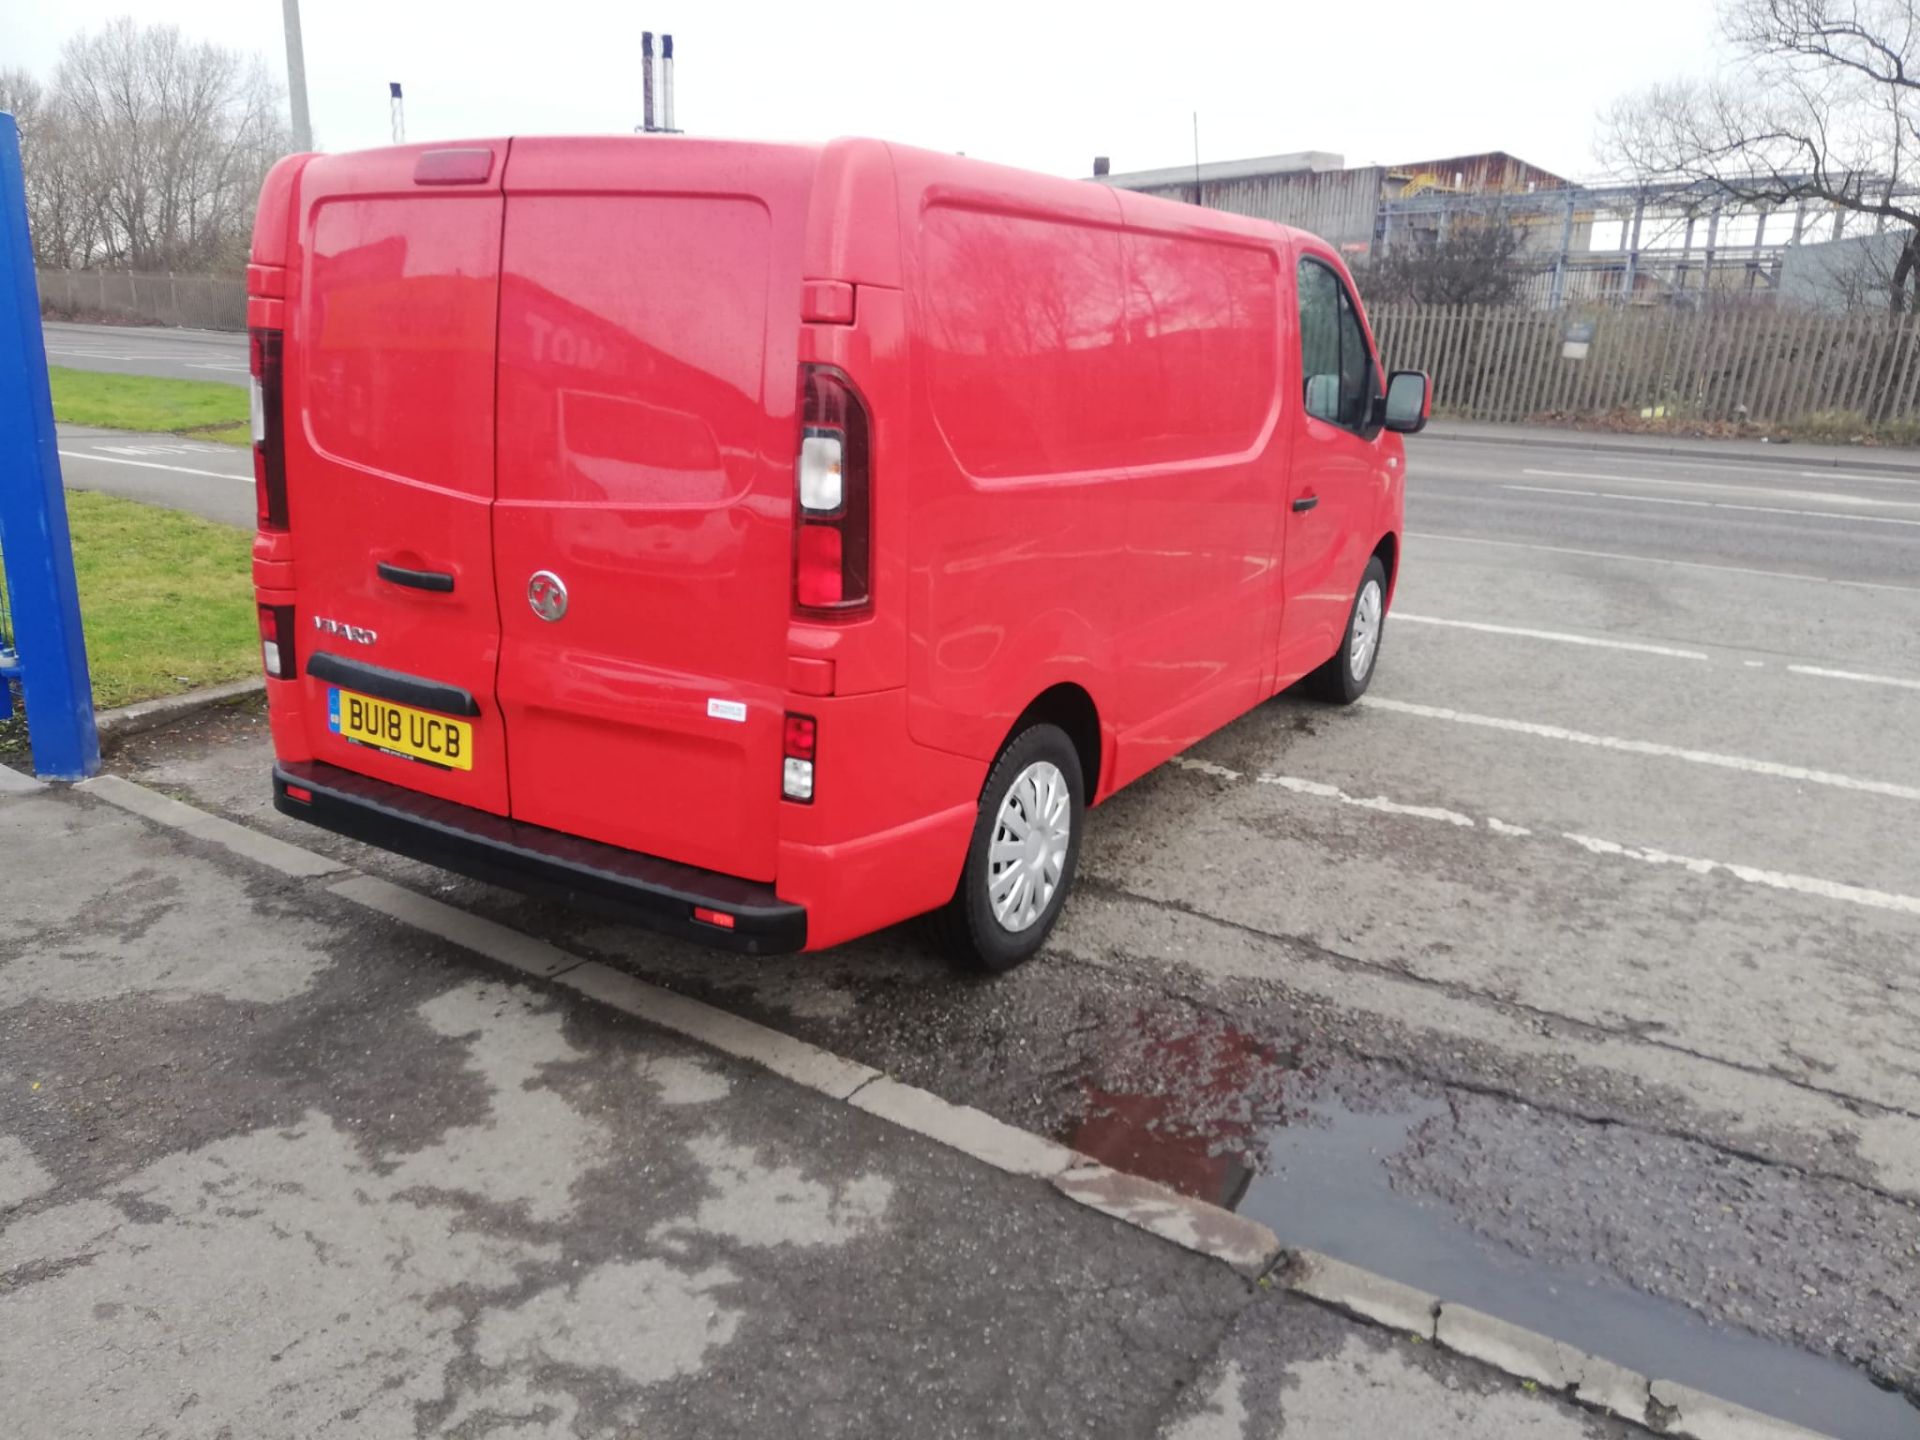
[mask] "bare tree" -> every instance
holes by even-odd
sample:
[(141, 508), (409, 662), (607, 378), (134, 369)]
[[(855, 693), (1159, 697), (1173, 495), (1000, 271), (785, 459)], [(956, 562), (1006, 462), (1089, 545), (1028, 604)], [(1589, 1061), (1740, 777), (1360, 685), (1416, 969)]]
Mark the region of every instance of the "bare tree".
[(1920, 264), (1920, 187), (1915, 184), (1920, 151), (1920, 20), (1913, 0), (1723, 0), (1720, 27), (1734, 54), (1723, 72), (1711, 78), (1659, 84), (1619, 102), (1603, 121), (1602, 154), (1640, 181), (1694, 181), (1710, 196), (1754, 210), (1778, 209), (1809, 201), (1899, 224), (1910, 234), (1887, 276), (1886, 304), (1895, 315), (1914, 309)]
[(1526, 275), (1518, 259), (1526, 243), (1526, 232), (1497, 215), (1486, 219), (1457, 218), (1446, 233), (1431, 242), (1416, 240), (1398, 243), (1357, 272), (1356, 278), (1369, 304), (1405, 303), (1503, 305), (1515, 302)]
[(20, 130), (29, 224), (36, 264), (52, 269), (86, 264), (97, 250), (98, 219), (93, 197), (81, 173), (78, 148), (56, 97), (35, 77), (22, 69), (0, 70), (0, 109), (13, 113)]
[(0, 76), (0, 97), (20, 118), (37, 262), (52, 267), (116, 266), (142, 270), (227, 271), (243, 264), (254, 206), (266, 169), (289, 148), (279, 89), (258, 59), (217, 45), (189, 41), (173, 26), (141, 26), (124, 17), (69, 41), (47, 87), (17, 70)]

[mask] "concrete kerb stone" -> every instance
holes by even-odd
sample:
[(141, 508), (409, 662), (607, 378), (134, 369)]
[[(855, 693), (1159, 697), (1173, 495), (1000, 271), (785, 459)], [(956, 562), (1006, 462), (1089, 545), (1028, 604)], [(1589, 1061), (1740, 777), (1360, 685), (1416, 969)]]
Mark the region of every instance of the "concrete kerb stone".
[(586, 962), (557, 976), (556, 982), (655, 1025), (757, 1065), (798, 1084), (842, 1101), (881, 1074), (876, 1070), (699, 1001), (654, 986), (598, 962)]
[(0, 796), (35, 794), (47, 789), (47, 784), (36, 777), (4, 765), (0, 765)]
[(1590, 432), (1570, 431), (1561, 436), (1530, 429), (1526, 434), (1503, 435), (1477, 431), (1461, 432), (1437, 427), (1425, 431), (1420, 438), (1425, 441), (1552, 448), (1611, 455), (1711, 459), (1737, 458), (1741, 463), (1788, 467), (1805, 470), (1844, 469), (1903, 475), (1920, 474), (1920, 459), (1889, 460), (1869, 454), (1859, 459), (1793, 453), (1794, 447), (1784, 443), (1776, 451), (1702, 452), (1697, 443), (1679, 439), (1664, 443), (1656, 439), (1641, 443), (1593, 437)]
[[(357, 873), (328, 887), (337, 896), (743, 1060), (1010, 1174), (1047, 1180), (1063, 1197), (1227, 1265), (1252, 1281), (1271, 1275), (1294, 1293), (1373, 1323), (1422, 1337), (1474, 1360), (1640, 1425), (1699, 1440), (1819, 1440), (1817, 1433), (1673, 1382), (1655, 1380), (1532, 1331), (1310, 1250), (1287, 1252), (1269, 1227), (1153, 1182), (1118, 1172), (1043, 1137), (884, 1076), (880, 1072), (779, 1032), (382, 880)], [(122, 808), (295, 875), (326, 875), (349, 868), (116, 777), (108, 775), (76, 786)], [(283, 851), (302, 857), (298, 869), (289, 868)]]
[(377, 877), (357, 874), (327, 887), (331, 893), (417, 929), (422, 930), (536, 978), (552, 978), (585, 962), (580, 957), (553, 945)]
[(311, 878), (339, 872), (346, 866), (309, 850), (198, 809), (115, 775), (103, 775), (79, 784), (74, 788), (156, 823), (179, 830), (295, 878)]
[(96, 727), (102, 738), (140, 733), (236, 700), (264, 692), (264, 679), (257, 677), (132, 704), (101, 712), (96, 716)]
[(1661, 1417), (1661, 1433), (1697, 1440), (1823, 1440), (1819, 1433), (1752, 1410), (1671, 1381), (1655, 1380), (1649, 1393)]
[(1216, 1206), (1186, 1196), (1163, 1185), (1089, 1161), (1053, 1178), (1052, 1184), (1061, 1193), (1083, 1205), (1193, 1251), (1223, 1261), (1250, 1280), (1256, 1280), (1270, 1268), (1283, 1251), (1278, 1238), (1268, 1227)]
[(978, 1109), (952, 1103), (932, 1093), (882, 1075), (859, 1088), (848, 1098), (855, 1107), (952, 1148), (1005, 1172), (1042, 1179), (1052, 1179), (1076, 1164), (1087, 1164), (1086, 1158), (1058, 1143), (1010, 1125)]
[(1290, 1290), (1359, 1318), (1432, 1341), (1441, 1304), (1438, 1297), (1311, 1250), (1293, 1250), (1282, 1277)]

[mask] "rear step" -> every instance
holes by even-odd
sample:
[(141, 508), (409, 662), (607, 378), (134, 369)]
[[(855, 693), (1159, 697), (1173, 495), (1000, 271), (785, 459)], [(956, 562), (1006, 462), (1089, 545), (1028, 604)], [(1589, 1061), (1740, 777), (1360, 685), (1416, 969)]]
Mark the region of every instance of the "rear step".
[(807, 916), (803, 907), (780, 900), (772, 887), (524, 824), (316, 762), (276, 765), (273, 798), (277, 810), (325, 829), (479, 879), (715, 947), (752, 954), (788, 953), (805, 947)]

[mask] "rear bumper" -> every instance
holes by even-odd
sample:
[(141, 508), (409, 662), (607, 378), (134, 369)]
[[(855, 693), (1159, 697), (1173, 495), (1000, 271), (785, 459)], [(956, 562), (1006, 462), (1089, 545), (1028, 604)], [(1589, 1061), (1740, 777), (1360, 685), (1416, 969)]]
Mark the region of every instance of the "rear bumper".
[[(806, 947), (808, 910), (778, 898), (773, 887), (526, 825), (317, 762), (276, 764), (273, 777), (275, 809), (330, 831), (485, 881), (643, 925), (709, 946), (749, 954), (788, 953)], [(696, 905), (734, 917), (731, 929), (694, 920)], [(311, 793), (310, 803), (288, 797), (289, 782)]]

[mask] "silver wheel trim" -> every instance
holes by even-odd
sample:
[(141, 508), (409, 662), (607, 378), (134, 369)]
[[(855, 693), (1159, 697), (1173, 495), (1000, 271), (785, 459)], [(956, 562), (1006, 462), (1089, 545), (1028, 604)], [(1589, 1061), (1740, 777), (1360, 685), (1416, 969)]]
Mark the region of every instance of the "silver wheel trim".
[(1042, 759), (1023, 768), (1004, 795), (989, 838), (987, 888), (992, 915), (1004, 930), (1016, 934), (1031, 928), (1045, 912), (1060, 885), (1071, 836), (1071, 797), (1064, 775), (1055, 765)]
[(1377, 650), (1382, 621), (1383, 597), (1379, 582), (1368, 578), (1362, 589), (1356, 603), (1349, 645), (1349, 670), (1354, 681), (1363, 681), (1367, 678)]

